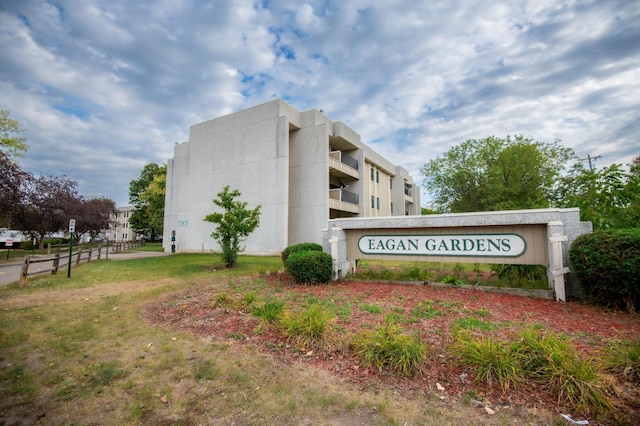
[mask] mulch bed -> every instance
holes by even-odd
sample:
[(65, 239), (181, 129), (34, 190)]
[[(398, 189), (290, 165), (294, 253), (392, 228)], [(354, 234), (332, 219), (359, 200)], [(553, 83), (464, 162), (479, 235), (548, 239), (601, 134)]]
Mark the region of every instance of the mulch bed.
[[(363, 388), (374, 389), (385, 386), (406, 397), (435, 393), (441, 398), (462, 397), (470, 391), (494, 406), (516, 405), (542, 408), (556, 412), (567, 408), (558, 406), (554, 397), (533, 385), (520, 388), (504, 393), (498, 388), (490, 388), (483, 383), (474, 383), (472, 375), (454, 362), (448, 350), (457, 319), (472, 318), (497, 325), (494, 330), (476, 332), (507, 339), (517, 330), (528, 324), (538, 324), (556, 332), (568, 335), (583, 357), (598, 357), (612, 340), (635, 340), (640, 338), (640, 318), (637, 314), (615, 311), (575, 302), (565, 303), (548, 300), (449, 287), (378, 282), (342, 281), (326, 285), (302, 286), (294, 284), (285, 273), (249, 279), (262, 280), (262, 292), (284, 301), (288, 310), (295, 311), (315, 301), (328, 301), (349, 314), (336, 316), (336, 324), (342, 331), (343, 336), (374, 328), (382, 324), (386, 315), (392, 313), (407, 318), (420, 302), (430, 301), (439, 314), (429, 318), (420, 318), (401, 323), (406, 333), (417, 333), (429, 349), (423, 372), (406, 378), (365, 364), (340, 345), (328, 349), (296, 347), (274, 328), (264, 328), (255, 333), (259, 319), (243, 309), (215, 306), (215, 297), (223, 293), (233, 300), (242, 300), (243, 294), (252, 289), (247, 278), (221, 283), (202, 284), (171, 295), (150, 305), (145, 314), (151, 321), (198, 334), (214, 340), (252, 346), (287, 363), (302, 363), (325, 369)], [(640, 383), (619, 383), (616, 402), (640, 422)], [(383, 312), (371, 312), (370, 306), (379, 306)], [(445, 390), (437, 390), (436, 383)]]

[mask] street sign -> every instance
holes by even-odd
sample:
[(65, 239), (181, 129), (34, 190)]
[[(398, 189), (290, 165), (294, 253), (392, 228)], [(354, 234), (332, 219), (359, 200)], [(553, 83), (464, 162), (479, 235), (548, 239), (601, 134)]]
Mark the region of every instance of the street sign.
[(74, 219), (70, 219), (69, 224), (69, 232), (71, 233), (75, 232), (75, 224), (76, 220)]
[(13, 245), (13, 239), (11, 238), (7, 238), (5, 242), (5, 246), (8, 247), (12, 247)]

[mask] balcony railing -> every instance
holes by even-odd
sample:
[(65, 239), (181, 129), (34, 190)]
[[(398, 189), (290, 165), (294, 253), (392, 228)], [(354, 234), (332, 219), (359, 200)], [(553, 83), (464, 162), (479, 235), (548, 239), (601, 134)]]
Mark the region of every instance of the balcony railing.
[(348, 155), (349, 154), (342, 153), (341, 156), (341, 161), (342, 163), (347, 165), (356, 170), (359, 170), (359, 165), (358, 160)]
[(330, 198), (336, 200), (352, 204), (359, 205), (359, 195), (355, 193), (342, 189), (336, 188), (338, 189), (330, 189)]
[(341, 151), (330, 151), (330, 157), (350, 167), (355, 170), (359, 170), (359, 165), (358, 160), (346, 154)]

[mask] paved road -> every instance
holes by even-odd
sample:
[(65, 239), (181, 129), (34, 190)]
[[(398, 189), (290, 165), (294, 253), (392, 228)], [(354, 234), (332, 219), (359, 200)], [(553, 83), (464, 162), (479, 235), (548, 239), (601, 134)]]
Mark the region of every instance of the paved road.
[[(24, 259), (22, 259), (17, 261), (0, 265), (0, 287), (19, 281)], [(157, 252), (130, 251), (130, 252), (108, 253), (108, 260), (121, 260), (154, 257), (169, 255), (171, 253)], [(46, 262), (33, 264), (30, 267), (30, 273), (38, 270), (42, 270), (42, 272), (49, 272), (53, 264)], [(67, 262), (62, 258), (59, 272), (67, 270)]]

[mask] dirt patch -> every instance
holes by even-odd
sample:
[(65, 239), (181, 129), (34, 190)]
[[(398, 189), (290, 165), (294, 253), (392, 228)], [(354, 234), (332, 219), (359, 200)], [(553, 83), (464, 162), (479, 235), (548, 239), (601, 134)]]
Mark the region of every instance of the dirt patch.
[(20, 309), (20, 308), (41, 306), (53, 303), (69, 302), (87, 300), (136, 292), (143, 292), (156, 287), (160, 287), (172, 284), (176, 280), (167, 278), (165, 279), (150, 281), (133, 281), (115, 282), (104, 285), (103, 284), (90, 287), (73, 289), (45, 290), (30, 294), (13, 294), (9, 297), (6, 292), (0, 292), (0, 309)]
[[(548, 392), (531, 384), (506, 393), (473, 381), (473, 377), (462, 367), (454, 363), (448, 351), (452, 338), (452, 329), (470, 317), (492, 326), (487, 334), (508, 339), (524, 325), (535, 323), (554, 331), (568, 335), (579, 352), (585, 357), (599, 357), (609, 341), (624, 339), (634, 340), (640, 336), (640, 319), (637, 315), (576, 303), (563, 303), (499, 293), (490, 293), (474, 290), (420, 285), (346, 281), (319, 286), (301, 286), (293, 284), (286, 275), (270, 276), (263, 296), (276, 298), (284, 301), (288, 309), (295, 311), (312, 303), (328, 303), (344, 314), (336, 316), (336, 324), (343, 336), (381, 326), (386, 315), (393, 314), (406, 319), (428, 302), (434, 313), (402, 322), (402, 328), (408, 333), (415, 333), (430, 348), (423, 373), (408, 377), (402, 377), (364, 364), (341, 345), (325, 349), (297, 347), (272, 327), (255, 332), (260, 320), (249, 313), (250, 309), (217, 305), (214, 298), (223, 293), (233, 300), (241, 300), (249, 289), (246, 285), (246, 278), (219, 287), (205, 284), (176, 293), (155, 302), (147, 308), (145, 315), (153, 322), (192, 332), (210, 339), (241, 345), (249, 345), (284, 362), (319, 367), (364, 389), (376, 389), (383, 385), (402, 397), (420, 394), (436, 395), (440, 398), (461, 398), (473, 394), (498, 411), (506, 407), (521, 407), (527, 410), (542, 409), (557, 413), (566, 412)], [(638, 385), (628, 383), (616, 387), (617, 395), (614, 403), (640, 425), (640, 389)]]

